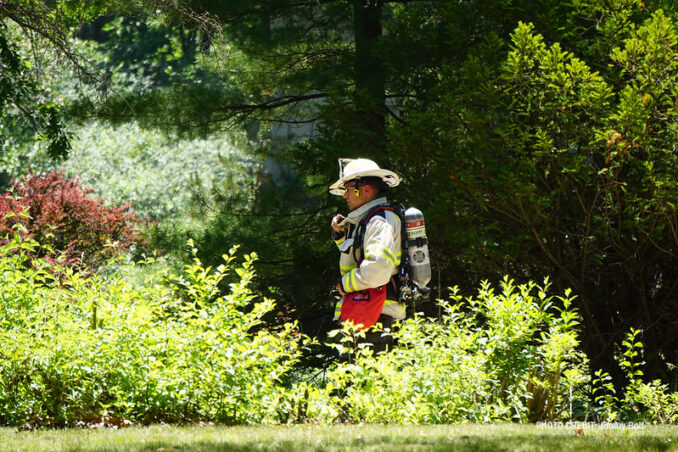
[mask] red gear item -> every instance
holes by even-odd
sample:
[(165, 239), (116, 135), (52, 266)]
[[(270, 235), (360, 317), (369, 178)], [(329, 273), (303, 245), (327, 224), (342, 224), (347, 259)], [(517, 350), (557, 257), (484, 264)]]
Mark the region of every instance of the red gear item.
[(341, 319), (344, 321), (351, 320), (355, 325), (362, 324), (360, 329), (363, 330), (375, 325), (382, 311), (383, 306), (386, 299), (386, 287), (383, 285), (376, 288), (372, 288), (356, 292), (348, 293), (344, 296), (344, 300), (341, 307)]

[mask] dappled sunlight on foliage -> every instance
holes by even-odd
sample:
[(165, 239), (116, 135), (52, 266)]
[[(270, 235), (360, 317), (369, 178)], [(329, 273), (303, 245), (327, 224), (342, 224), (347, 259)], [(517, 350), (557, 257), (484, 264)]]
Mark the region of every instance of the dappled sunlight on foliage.
[[(620, 348), (620, 365), (628, 374), (630, 383), (618, 393), (601, 370), (591, 383), (587, 359), (579, 349), (579, 315), (573, 305), (574, 295), (568, 291), (562, 296), (551, 295), (548, 280), (541, 286), (531, 283), (518, 285), (506, 278), (498, 291), (484, 283), (475, 296), (463, 298), (454, 289), (449, 300), (441, 300), (441, 318), (418, 316), (404, 321), (394, 333), (397, 343), (390, 353), (374, 355), (366, 344), (356, 346), (353, 337), (363, 332), (348, 323), (332, 345), (350, 359), (337, 361), (310, 379), (311, 369), (298, 367), (303, 350), (314, 342), (302, 335), (295, 322), (269, 327), (264, 320), (277, 303), (251, 290), (257, 254), (236, 256), (237, 246), (222, 256), (223, 263), (215, 268), (203, 266), (192, 246), (193, 261), (176, 274), (151, 258), (137, 264), (114, 263), (106, 271), (85, 275), (53, 260), (35, 257), (36, 241), (18, 237), (0, 248), (0, 424), (26, 426), (125, 425), (156, 422), (218, 422), (232, 424), (312, 422), (326, 424), (337, 422), (415, 424), (510, 421), (529, 422), (585, 419), (597, 421), (634, 420), (675, 424), (678, 405), (676, 395), (658, 381), (642, 381), (642, 346), (634, 329)], [(139, 266), (157, 269), (147, 273), (143, 282), (130, 278)], [(222, 291), (220, 285), (229, 274), (229, 289)]]
[(241, 134), (234, 132), (226, 134), (217, 134), (201, 139), (187, 139), (160, 130), (148, 130), (135, 123), (129, 123), (113, 126), (100, 122), (91, 122), (77, 128), (70, 157), (58, 165), (70, 177), (77, 177), (85, 188), (92, 189), (100, 197), (120, 203), (129, 203), (139, 215), (152, 221), (174, 220), (179, 221), (187, 217), (189, 208), (193, 203), (191, 198), (196, 191), (208, 192), (233, 176), (248, 160), (242, 148), (246, 145)]
[(518, 286), (505, 278), (498, 293), (488, 284), (484, 284), (476, 297), (463, 298), (454, 291), (450, 301), (440, 301), (443, 311), (441, 320), (418, 316), (404, 321), (395, 334), (398, 344), (391, 353), (374, 356), (368, 348), (354, 349), (352, 362), (340, 364), (329, 373), (326, 392), (346, 419), (356, 422), (434, 423), (470, 421), (485, 422), (502, 420), (527, 421), (553, 420), (570, 417), (569, 406), (586, 404), (581, 389), (587, 381), (587, 358), (578, 350), (579, 340), (578, 314), (572, 306), (573, 297), (569, 292), (562, 297), (550, 296), (548, 281), (542, 288), (532, 283)]
[(678, 75), (678, 32), (674, 2), (654, 2), (652, 6), (625, 0), (612, 2), (556, 2), (564, 8), (566, 25), (557, 33), (542, 20), (516, 20), (512, 33), (502, 41), (491, 36), (477, 44), (460, 64), (442, 67), (431, 95), (437, 101), (422, 107), (413, 101), (405, 126), (393, 128), (393, 156), (404, 179), (427, 182), (403, 187), (426, 213), (432, 251), (439, 249), (441, 266), (465, 289), (479, 279), (497, 280), (504, 273), (523, 281), (549, 275), (559, 291), (569, 287), (579, 296), (574, 302), (582, 317), (582, 346), (596, 367), (605, 368), (619, 386), (625, 378), (614, 362), (614, 346), (631, 327), (642, 329), (646, 346), (647, 373), (676, 387), (676, 373), (670, 370), (675, 363), (678, 344), (675, 330), (678, 301), (677, 229), (676, 184), (676, 79)]
[[(4, 345), (0, 353), (0, 423), (10, 425), (57, 426), (107, 422), (179, 422), (209, 420), (231, 423), (276, 421), (275, 402), (285, 390), (280, 382), (297, 360), (300, 352), (300, 336), (294, 324), (289, 323), (272, 332), (263, 326), (262, 317), (273, 309), (274, 301), (256, 296), (249, 288), (255, 256), (245, 256), (244, 264), (237, 266), (230, 255), (224, 255), (224, 265), (215, 271), (203, 268), (197, 260), (181, 276), (161, 272), (150, 276), (142, 287), (134, 287), (123, 275), (130, 268), (124, 266), (110, 276), (94, 274), (87, 277), (61, 269), (68, 277), (57, 281), (48, 274), (57, 265), (37, 258), (30, 267), (21, 264), (28, 258), (11, 250), (25, 242), (12, 242), (0, 249), (0, 340)], [(240, 277), (227, 294), (212, 296), (211, 287), (232, 270)], [(177, 297), (168, 280), (181, 281), (191, 296), (189, 300)]]
[[(522, 0), (408, 1), (404, 0), (291, 2), (264, 0), (212, 2), (39, 2), (0, 2), (0, 184), (9, 191), (0, 203), (0, 424), (29, 426), (114, 425), (157, 422), (290, 423), (419, 423), (582, 420), (678, 423), (678, 177), (678, 3), (674, 0)], [(431, 289), (457, 286), (448, 298), (408, 307), (408, 318), (393, 332), (398, 344), (387, 354), (373, 356), (351, 324), (333, 332), (327, 348), (303, 336), (302, 331), (322, 339), (334, 325), (328, 291), (337, 281), (336, 251), (328, 237), (330, 218), (347, 211), (345, 202), (327, 193), (339, 158), (361, 156), (396, 172), (403, 182), (387, 197), (425, 212), (433, 273)], [(150, 248), (164, 257), (132, 263)], [(240, 256), (234, 243), (253, 253)], [(62, 173), (38, 174), (57, 167)]]

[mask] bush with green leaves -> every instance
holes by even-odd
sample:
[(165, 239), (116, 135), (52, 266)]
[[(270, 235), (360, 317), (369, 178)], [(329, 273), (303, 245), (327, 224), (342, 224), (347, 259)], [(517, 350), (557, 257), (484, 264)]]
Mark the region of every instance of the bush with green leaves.
[(640, 420), (654, 423), (667, 424), (678, 424), (678, 392), (671, 392), (668, 385), (657, 379), (647, 382), (643, 381), (644, 373), (642, 369), (645, 363), (643, 360), (644, 346), (640, 339), (643, 331), (632, 328), (623, 340), (616, 356), (619, 365), (626, 377), (627, 383), (619, 395), (608, 372), (598, 370), (595, 374), (592, 390), (595, 404), (595, 411), (599, 419), (610, 421), (614, 421), (618, 419), (629, 420)]
[[(280, 383), (300, 356), (300, 337), (294, 324), (289, 323), (275, 330), (264, 328), (262, 318), (274, 308), (274, 300), (258, 297), (249, 287), (254, 274), (253, 265), (257, 255), (245, 255), (242, 263), (236, 267), (233, 254), (223, 255), (224, 263), (216, 268), (205, 268), (197, 259), (180, 275), (163, 272), (153, 275), (142, 285), (134, 286), (125, 276), (131, 265), (119, 266), (107, 276), (96, 274), (85, 277), (55, 263), (29, 257), (38, 245), (33, 240), (11, 242), (0, 248), (0, 382), (0, 425), (63, 426), (84, 423), (128, 420), (134, 422), (181, 422), (202, 420), (232, 423), (278, 421), (277, 402), (286, 391)], [(223, 295), (216, 289), (220, 281), (233, 270), (238, 278)]]
[(528, 421), (553, 420), (573, 417), (572, 407), (585, 406), (585, 385), (587, 381), (587, 359), (579, 350), (579, 317), (572, 305), (573, 295), (567, 291), (564, 296), (548, 296), (549, 282), (542, 287), (533, 284), (515, 285), (512, 280), (504, 279), (499, 294), (488, 284), (484, 283), (476, 297), (463, 298), (454, 291), (450, 301), (441, 301), (442, 313), (440, 320), (416, 316), (403, 322), (396, 336), (398, 344), (390, 353), (374, 356), (364, 344), (356, 346), (353, 337), (359, 331), (348, 326), (339, 334), (341, 338), (335, 346), (352, 356), (350, 361), (339, 364), (329, 372), (324, 390), (308, 397), (308, 416), (322, 416), (312, 410), (323, 405), (316, 402), (322, 398), (334, 406), (337, 416), (353, 422), (417, 423), (486, 422), (501, 420)]
[[(113, 261), (106, 271), (83, 275), (53, 259), (35, 258), (37, 241), (17, 238), (0, 249), (0, 424), (33, 426), (210, 421), (229, 423), (264, 423), (315, 422), (425, 423), (558, 420), (580, 418), (592, 412), (599, 420), (636, 419), (666, 423), (678, 421), (678, 398), (658, 381), (641, 382), (642, 345), (633, 330), (621, 346), (618, 358), (630, 381), (623, 394), (617, 396), (607, 374), (598, 371), (591, 390), (587, 359), (579, 350), (579, 317), (569, 290), (562, 296), (549, 295), (549, 283), (517, 285), (505, 278), (498, 293), (486, 282), (475, 297), (464, 298), (454, 291), (449, 301), (441, 301), (441, 317), (436, 319), (418, 315), (404, 321), (395, 335), (398, 343), (390, 353), (376, 355), (353, 339), (363, 333), (348, 323), (334, 345), (352, 359), (331, 365), (322, 384), (299, 376), (313, 370), (297, 368), (305, 341), (293, 322), (273, 328), (264, 324), (264, 317), (271, 314), (276, 303), (251, 291), (256, 254), (244, 255), (239, 266), (235, 262), (235, 248), (223, 256), (223, 263), (215, 268), (203, 266), (192, 247), (193, 260), (177, 275), (163, 267), (140, 282), (134, 264)], [(226, 294), (221, 288), (226, 278), (232, 281)], [(152, 265), (153, 258), (135, 266)]]

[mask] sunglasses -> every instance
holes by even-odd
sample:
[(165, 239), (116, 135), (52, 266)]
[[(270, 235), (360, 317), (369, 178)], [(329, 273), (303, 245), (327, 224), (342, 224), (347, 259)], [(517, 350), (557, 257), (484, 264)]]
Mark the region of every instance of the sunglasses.
[(352, 182), (350, 183), (345, 185), (341, 188), (345, 191), (359, 189), (360, 185), (358, 183)]

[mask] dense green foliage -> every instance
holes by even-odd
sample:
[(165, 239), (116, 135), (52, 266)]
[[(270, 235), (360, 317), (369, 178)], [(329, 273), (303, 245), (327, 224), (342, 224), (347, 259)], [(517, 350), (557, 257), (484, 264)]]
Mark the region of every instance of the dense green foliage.
[(498, 294), (487, 283), (482, 286), (476, 297), (463, 298), (454, 293), (449, 301), (440, 302), (443, 312), (440, 321), (419, 317), (405, 322), (397, 335), (398, 345), (391, 353), (374, 357), (367, 349), (357, 350), (352, 363), (340, 365), (328, 375), (328, 388), (343, 394), (338, 401), (351, 421), (412, 423), (487, 422), (499, 420), (533, 421), (551, 421), (571, 418), (579, 413), (586, 401), (587, 359), (578, 349), (579, 341), (578, 315), (572, 307), (572, 296), (554, 297), (548, 294), (548, 283), (541, 287), (534, 285), (515, 286), (513, 281), (504, 280)]
[[(375, 2), (379, 26), (389, 30), (366, 44), (356, 26), (362, 17), (347, 1), (316, 5), (258, 2), (250, 8), (201, 2), (195, 8), (213, 12), (226, 34), (200, 62), (212, 68), (228, 63), (234, 72), (224, 87), (241, 87), (240, 97), (214, 97), (214, 105), (195, 114), (227, 123), (263, 120), (259, 134), (273, 139), (280, 130), (279, 122), (317, 119), (314, 139), (298, 142), (281, 151), (273, 146), (275, 156), (293, 165), (299, 177), (288, 180), (293, 190), (302, 184), (316, 197), (299, 196), (290, 207), (257, 209), (252, 201), (243, 220), (231, 217), (235, 206), (226, 202), (203, 236), (217, 237), (228, 223), (241, 241), (261, 248), (267, 262), (296, 264), (305, 279), (309, 267), (334, 269), (332, 253), (320, 244), (328, 223), (317, 216), (319, 208), (336, 206), (324, 191), (336, 173), (336, 157), (370, 156), (404, 176), (404, 185), (395, 195), (427, 213), (434, 260), (442, 277), (438, 284), (472, 287), (481, 279), (499, 280), (505, 273), (526, 280), (550, 275), (560, 291), (570, 286), (579, 296), (576, 302), (584, 318), (584, 348), (597, 365), (612, 370), (614, 345), (630, 327), (642, 328), (652, 377), (671, 379), (669, 366), (678, 356), (675, 329), (678, 295), (676, 257), (674, 117), (676, 41), (675, 4), (619, 0), (602, 4), (583, 2), (493, 2), (494, 9), (474, 2), (414, 2), (406, 5)], [(285, 284), (284, 291), (296, 300), (298, 312), (324, 311), (321, 290), (303, 291), (299, 284)], [(371, 70), (381, 87), (361, 85), (365, 45), (377, 63)], [(285, 213), (308, 213), (291, 234), (275, 234)], [(337, 272), (315, 271), (313, 287), (331, 286)], [(269, 188), (254, 184), (252, 199), (265, 198)], [(169, 113), (181, 99), (163, 93)], [(270, 191), (283, 200), (287, 187), (279, 184)], [(204, 246), (205, 252), (216, 257), (220, 247)], [(346, 46), (346, 34), (354, 33), (355, 41)], [(292, 274), (272, 280), (290, 282)], [(624, 375), (613, 371), (619, 385)], [(158, 109), (157, 118), (169, 119)]]
[[(63, 166), (117, 205), (129, 200), (159, 223), (149, 230), (153, 244), (193, 265), (194, 254), (185, 252), (186, 238), (193, 238), (205, 264), (216, 268), (229, 248), (239, 242), (261, 256), (260, 275), (251, 281), (259, 294), (277, 293), (279, 314), (266, 316), (269, 326), (300, 318), (303, 331), (318, 336), (330, 325), (327, 289), (337, 280), (336, 253), (327, 236), (329, 218), (344, 205), (326, 193), (339, 157), (369, 157), (401, 174), (404, 182), (391, 196), (426, 213), (437, 287), (458, 285), (466, 292), (484, 280), (498, 282), (507, 274), (520, 281), (542, 280), (547, 274), (560, 294), (571, 288), (577, 297), (567, 302), (582, 315), (581, 339), (551, 311), (530, 312), (521, 335), (539, 331), (547, 336), (508, 339), (506, 356), (471, 346), (469, 337), (492, 343), (494, 296), (481, 296), (473, 308), (455, 299), (442, 323), (414, 320), (403, 328), (402, 343), (412, 345), (393, 354), (412, 366), (400, 366), (384, 357), (333, 373), (335, 389), (356, 403), (353, 412), (327, 387), (295, 386), (281, 396), (275, 419), (295, 419), (306, 402), (320, 420), (342, 415), (354, 420), (380, 417), (394, 422), (475, 419), (538, 419), (561, 416), (565, 388), (548, 356), (570, 356), (562, 363), (574, 373), (585, 360), (570, 348), (579, 339), (595, 374), (595, 394), (576, 394), (600, 405), (600, 418), (629, 417), (638, 412), (660, 422), (674, 422), (675, 363), (678, 358), (678, 234), (676, 128), (678, 61), (678, 7), (671, 0), (547, 1), (507, 0), (448, 2), (353, 1), (289, 2), (276, 0), (153, 2), (151, 8), (120, 1), (106, 11), (97, 2), (48, 5), (32, 0), (0, 3), (0, 17), (9, 24), (0, 29), (0, 96), (3, 157), (13, 161), (3, 167), (16, 176), (26, 171), (36, 130), (65, 151), (68, 136), (58, 122), (59, 110), (42, 86), (17, 31), (38, 30), (58, 49), (73, 58), (64, 37), (75, 26), (100, 77), (83, 83), (69, 75), (53, 85), (74, 119), (96, 116), (120, 123), (133, 119), (148, 132), (129, 125), (110, 130), (87, 121), (77, 129), (83, 149)], [(466, 373), (488, 381), (473, 398), (462, 379), (451, 378), (435, 389), (462, 395), (446, 408), (425, 387), (415, 415), (399, 407), (383, 414), (364, 404), (363, 396), (398, 398), (388, 385), (397, 378), (383, 367), (389, 364), (415, 388), (458, 361), (428, 348), (430, 336), (469, 359)], [(246, 131), (248, 139), (236, 143), (250, 158), (221, 154), (220, 138), (205, 138), (226, 127)], [(481, 358), (516, 365), (513, 381), (476, 362)], [(518, 309), (529, 294), (506, 291), (500, 305)], [(641, 382), (638, 362), (618, 358), (639, 352), (640, 342), (647, 362)], [(202, 139), (178, 141), (174, 130)], [(223, 279), (217, 292), (227, 293), (230, 280)], [(479, 398), (486, 406), (460, 409)], [(446, 336), (440, 325), (458, 333), (459, 339)], [(360, 392), (345, 376), (362, 381)], [(438, 308), (433, 302), (423, 308), (430, 314)], [(413, 327), (423, 334), (407, 338)]]
[(68, 158), (59, 164), (59, 168), (71, 176), (78, 178), (83, 185), (103, 198), (119, 204), (130, 203), (140, 216), (155, 221), (171, 220), (180, 223), (188, 219), (187, 207), (198, 197), (207, 196), (214, 188), (230, 178), (236, 186), (249, 180), (247, 171), (252, 165), (249, 157), (235, 146), (242, 143), (235, 134), (213, 136), (208, 138), (191, 140), (165, 134), (158, 131), (146, 130), (133, 123), (120, 125), (116, 127), (98, 123), (88, 123), (75, 128), (76, 136), (72, 143), (73, 148)]
[[(6, 24), (1, 14), (0, 17), (0, 161), (4, 161), (4, 155), (14, 147), (42, 139), (46, 144), (48, 154), (54, 158), (64, 157), (70, 148), (69, 135), (63, 123), (60, 108), (43, 88), (34, 78), (30, 65), (23, 57), (13, 39), (14, 29)], [(5, 179), (12, 175), (3, 174)]]
[[(95, 275), (85, 278), (57, 264), (26, 256), (38, 245), (32, 241), (14, 241), (0, 248), (2, 301), (0, 334), (4, 345), (0, 355), (0, 423), (7, 425), (57, 426), (99, 422), (109, 418), (139, 422), (214, 420), (231, 423), (251, 423), (275, 418), (276, 399), (284, 389), (280, 387), (281, 379), (294, 364), (300, 352), (293, 323), (274, 331), (261, 328), (263, 316), (274, 308), (274, 301), (256, 296), (249, 287), (256, 255), (246, 255), (241, 265), (234, 266), (232, 255), (224, 255), (224, 263), (215, 269), (201, 267), (199, 260), (187, 266), (181, 275), (154, 274), (141, 286), (135, 286), (124, 277), (129, 267), (122, 267), (107, 276)], [(221, 296), (217, 288), (221, 278), (233, 270), (240, 278)], [(180, 288), (181, 298), (172, 288)]]
[[(415, 423), (568, 420), (594, 415), (599, 419), (643, 420), (666, 423), (676, 422), (678, 399), (658, 382), (642, 383), (636, 333), (630, 334), (620, 366), (632, 372), (633, 380), (618, 397), (602, 373), (594, 383), (592, 400), (586, 358), (577, 348), (579, 337), (578, 315), (572, 305), (572, 296), (554, 297), (548, 293), (549, 288), (504, 281), (498, 294), (486, 283), (475, 297), (464, 298), (454, 293), (449, 302), (443, 302), (440, 320), (418, 316), (405, 321), (397, 333), (398, 345), (391, 353), (374, 356), (365, 346), (352, 349), (352, 361), (331, 364), (323, 379), (318, 372), (295, 368), (306, 341), (292, 322), (271, 329), (263, 321), (275, 307), (275, 301), (251, 291), (256, 255), (244, 255), (240, 264), (235, 263), (235, 250), (223, 257), (223, 264), (215, 268), (205, 267), (197, 258), (178, 275), (166, 270), (151, 271), (143, 282), (136, 282), (134, 265), (117, 262), (103, 272), (84, 276), (54, 261), (34, 257), (37, 242), (17, 239), (0, 248), (1, 337), (4, 346), (0, 353), (0, 424), (35, 427), (92, 424), (117, 425), (128, 423), (214, 421), (230, 423), (291, 422), (354, 422)], [(338, 336), (347, 338), (334, 344), (341, 349), (353, 343), (349, 335), (358, 333), (347, 325)], [(233, 281), (225, 295), (219, 285), (230, 272)]]
[[(451, 266), (473, 278), (507, 274), (531, 279), (547, 273), (560, 290), (570, 286), (578, 295), (585, 328), (584, 348), (597, 365), (612, 369), (613, 346), (629, 327), (642, 328), (652, 376), (667, 378), (670, 374), (666, 363), (676, 360), (676, 263), (675, 207), (676, 184), (674, 111), (675, 97), (676, 23), (661, 10), (650, 14), (633, 2), (617, 2), (625, 21), (622, 32), (610, 37), (605, 34), (620, 18), (603, 10), (577, 7), (570, 14), (603, 21), (591, 39), (606, 46), (595, 55), (569, 41), (548, 43), (536, 30), (540, 26), (520, 23), (512, 34), (507, 56), (492, 61), (493, 55), (502, 55), (501, 41), (489, 40), (471, 53), (460, 68), (444, 68), (435, 92), (440, 101), (425, 110), (408, 112), (408, 126), (394, 131), (394, 144), (408, 180), (424, 177), (427, 183), (412, 187), (412, 195), (431, 216), (429, 233)], [(423, 158), (411, 158), (421, 146), (431, 150)], [(600, 59), (610, 64), (601, 68)]]
[[(336, 157), (358, 154), (374, 158), (404, 175), (405, 185), (397, 196), (427, 212), (434, 254), (442, 282), (470, 287), (485, 277), (496, 281), (506, 273), (524, 279), (539, 279), (548, 273), (561, 291), (570, 286), (576, 291), (585, 326), (584, 347), (597, 365), (613, 368), (613, 346), (630, 326), (643, 328), (652, 376), (669, 378), (667, 363), (676, 359), (674, 327), (676, 298), (674, 180), (672, 117), (675, 43), (674, 4), (619, 0), (601, 5), (585, 2), (495, 2), (492, 8), (472, 2), (415, 2), (407, 5), (376, 2), (364, 11), (349, 2), (329, 2), (316, 5), (261, 1), (250, 4), (198, 2), (189, 4), (198, 12), (212, 12), (211, 25), (210, 53), (201, 53), (195, 63), (206, 72), (228, 74), (213, 84), (185, 84), (171, 89), (163, 86), (122, 102), (114, 99), (101, 111), (105, 114), (130, 112), (125, 102), (147, 121), (210, 129), (219, 124), (258, 124), (259, 136), (270, 139), (277, 158), (293, 165), (298, 175), (272, 187), (254, 182), (250, 197), (232, 203), (231, 188), (215, 200), (208, 222), (197, 231), (205, 259), (213, 263), (232, 237), (262, 252), (263, 260), (274, 265), (262, 285), (279, 284), (304, 318), (325, 310), (322, 287), (330, 287), (334, 277), (331, 250), (322, 244), (325, 226), (318, 214), (333, 209), (333, 201), (320, 194), (334, 175)], [(281, 151), (275, 139), (285, 122), (315, 121), (315, 137)], [(280, 220), (287, 213), (307, 215), (285, 235)], [(312, 290), (304, 287), (309, 268), (330, 269), (313, 272)], [(316, 196), (295, 196), (300, 184)]]

